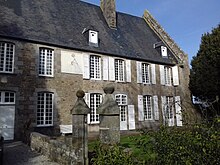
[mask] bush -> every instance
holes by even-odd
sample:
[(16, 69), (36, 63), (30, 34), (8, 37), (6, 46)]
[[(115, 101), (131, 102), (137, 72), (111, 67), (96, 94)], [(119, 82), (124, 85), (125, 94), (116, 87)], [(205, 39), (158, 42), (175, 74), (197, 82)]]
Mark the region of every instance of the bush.
[(130, 153), (122, 151), (124, 149), (116, 145), (106, 145), (98, 143), (97, 143), (95, 147), (95, 153), (96, 151), (95, 157), (92, 158), (91, 163), (95, 165), (126, 165), (133, 165), (132, 157)]
[(159, 131), (152, 134), (152, 136), (154, 139), (154, 151), (156, 154), (156, 164), (167, 164), (172, 165), (179, 164), (177, 165), (184, 164), (188, 165), (193, 164), (193, 165), (214, 164), (219, 164), (220, 160), (220, 134), (219, 130), (214, 127), (207, 127), (207, 125), (202, 125), (198, 126), (194, 126), (193, 128), (178, 129), (180, 128), (170, 128), (162, 127)]

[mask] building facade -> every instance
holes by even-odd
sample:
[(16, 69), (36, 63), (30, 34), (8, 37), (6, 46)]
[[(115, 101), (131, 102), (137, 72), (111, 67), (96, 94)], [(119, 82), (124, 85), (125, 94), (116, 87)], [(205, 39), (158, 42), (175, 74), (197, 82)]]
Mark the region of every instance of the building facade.
[(64, 2), (60, 0), (46, 1), (36, 1), (20, 0), (15, 2), (11, 1), (0, 2), (0, 47), (0, 129), (6, 140), (22, 139), (27, 131), (36, 131), (51, 135), (59, 134), (60, 125), (70, 125), (72, 119), (70, 113), (76, 100), (76, 93), (80, 88), (86, 92), (85, 100), (91, 111), (88, 117), (89, 131), (99, 131), (99, 115), (96, 111), (104, 96), (103, 87), (110, 83), (115, 87), (114, 97), (120, 109), (120, 130), (132, 130), (144, 128), (154, 129), (163, 124), (170, 126), (181, 126), (190, 121), (194, 113), (191, 103), (190, 93), (188, 88), (189, 74), (188, 57), (180, 49), (149, 13), (145, 11), (143, 18), (133, 16), (115, 11), (115, 0), (101, 0), (100, 7), (77, 0), (72, 1), (68, 0)]

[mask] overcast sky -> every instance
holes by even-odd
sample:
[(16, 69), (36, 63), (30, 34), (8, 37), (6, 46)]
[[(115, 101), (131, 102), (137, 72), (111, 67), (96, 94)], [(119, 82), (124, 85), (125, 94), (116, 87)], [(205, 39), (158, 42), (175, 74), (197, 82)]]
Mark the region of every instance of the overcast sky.
[[(201, 37), (205, 32), (209, 32), (220, 23), (220, 0), (116, 0), (116, 9), (117, 11), (137, 16), (142, 17), (145, 9), (149, 11), (152, 15), (159, 23), (171, 37), (180, 47), (183, 51), (189, 55), (189, 60), (191, 60), (192, 56), (195, 56), (199, 48)], [(96, 5), (100, 5), (100, 0), (82, 0)]]

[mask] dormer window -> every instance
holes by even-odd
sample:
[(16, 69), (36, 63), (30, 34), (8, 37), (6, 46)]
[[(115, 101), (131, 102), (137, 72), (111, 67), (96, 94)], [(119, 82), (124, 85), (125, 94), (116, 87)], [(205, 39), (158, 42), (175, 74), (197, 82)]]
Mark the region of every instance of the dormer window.
[(163, 46), (161, 46), (161, 53), (162, 57), (167, 57), (167, 47)]
[(92, 46), (98, 47), (98, 32), (97, 31), (89, 30), (89, 45)]

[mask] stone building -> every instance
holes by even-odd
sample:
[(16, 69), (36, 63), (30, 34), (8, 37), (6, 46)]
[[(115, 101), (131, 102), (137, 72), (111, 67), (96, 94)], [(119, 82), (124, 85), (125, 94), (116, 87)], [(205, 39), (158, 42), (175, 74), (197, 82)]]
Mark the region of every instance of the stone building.
[(115, 11), (115, 0), (101, 0), (100, 7), (78, 0), (15, 0), (0, 1), (0, 125), (0, 129), (7, 140), (24, 138), (26, 131), (35, 131), (51, 135), (59, 133), (60, 125), (71, 125), (71, 119), (70, 112), (76, 100), (76, 93), (80, 88), (86, 92), (85, 99), (90, 108), (90, 114), (88, 115), (89, 131), (99, 131), (99, 115), (96, 111), (104, 96), (103, 87), (110, 83), (115, 87), (114, 97), (120, 108), (120, 130), (132, 130), (142, 128), (153, 129), (164, 123), (170, 126), (182, 126), (194, 114), (191, 104), (190, 92), (188, 88), (189, 74), (188, 58), (152, 16), (146, 10), (142, 18)]

